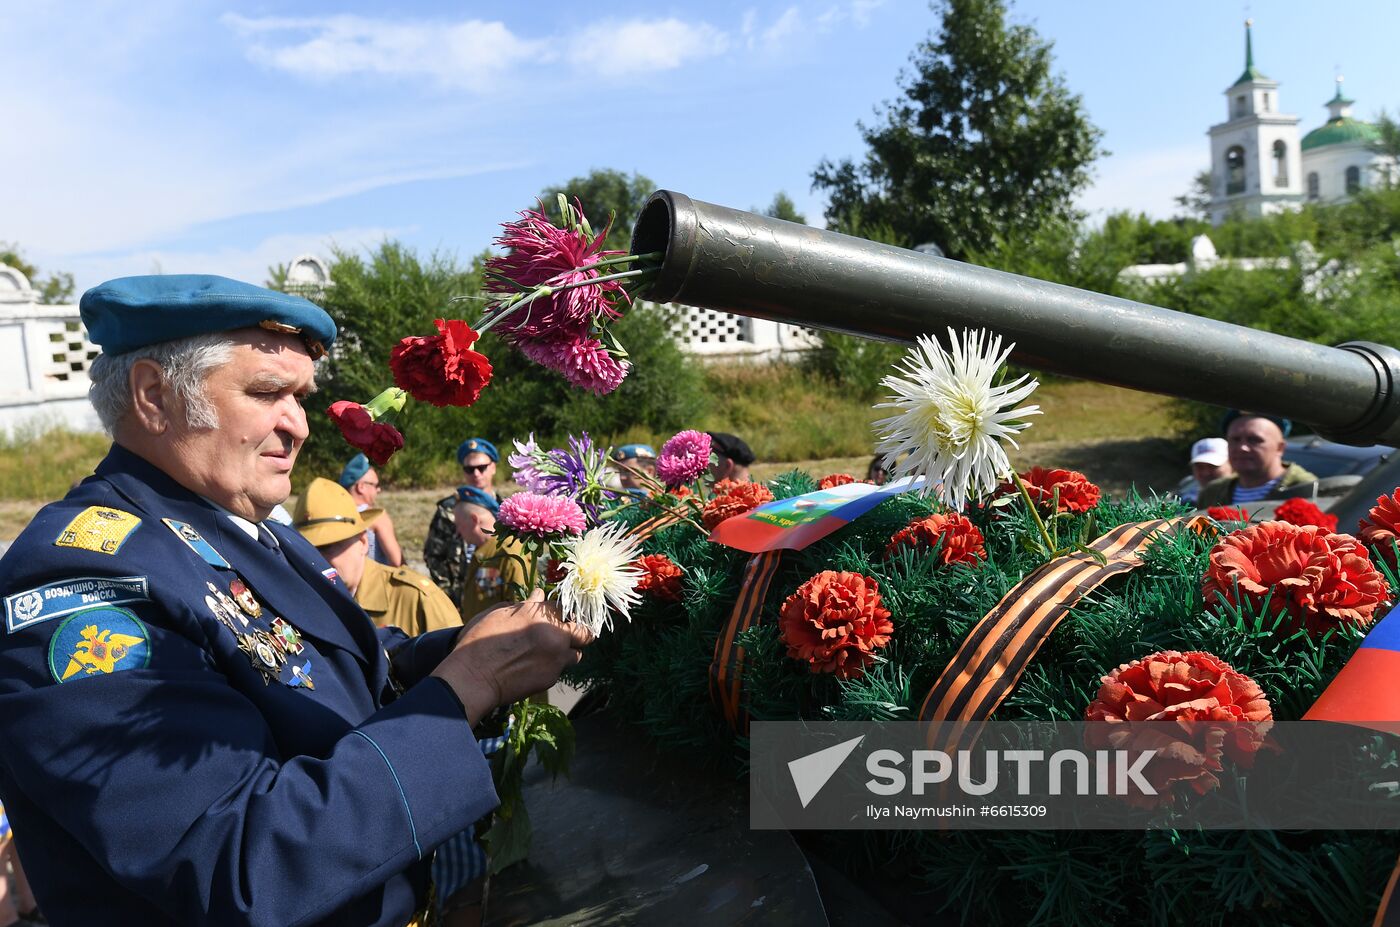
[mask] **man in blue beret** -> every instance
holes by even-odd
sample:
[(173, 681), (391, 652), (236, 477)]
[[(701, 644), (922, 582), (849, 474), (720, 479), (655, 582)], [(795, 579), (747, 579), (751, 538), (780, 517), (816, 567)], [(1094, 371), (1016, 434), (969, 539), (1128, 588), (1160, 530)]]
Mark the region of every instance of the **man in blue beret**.
[[(344, 467), (337, 481), (350, 494), (360, 512), (377, 507), (378, 497), (382, 489), (379, 473), (371, 464), (366, 455), (361, 453), (351, 458)], [(402, 551), (396, 535), (396, 528), (388, 511), (380, 508), (380, 516), (371, 523), (367, 533), (369, 559), (386, 566), (400, 567), (404, 565)]]
[(314, 390), (314, 356), (329, 348), (337, 332), (326, 312), (306, 300), (214, 276), (164, 276), (115, 279), (84, 294), (81, 317), (103, 353), (93, 362), (91, 399), (115, 443), (93, 477), (38, 513), (0, 564), (6, 631), (0, 639), (0, 798), (24, 842), (24, 864), (42, 908), (55, 924), (405, 924), (426, 906), (432, 850), (497, 804), (491, 776), (470, 728), (494, 707), (550, 686), (590, 639), (586, 630), (563, 626), (542, 600), (494, 609), (467, 628), (409, 638), (394, 629), (375, 629), (322, 556), (293, 530), (265, 519), (291, 492), (290, 474), (308, 430), (303, 403)]
[(1255, 502), (1277, 498), (1286, 490), (1318, 479), (1314, 474), (1297, 464), (1285, 461), (1286, 439), (1293, 424), (1286, 418), (1238, 410), (1229, 410), (1222, 421), (1228, 447), (1228, 460), (1234, 473), (1216, 480), (1201, 488), (1196, 503), (1199, 508)]
[[(432, 579), (459, 605), (462, 586), (475, 547), (458, 533), (453, 509), (459, 497), (455, 494), (438, 500), (424, 543), (424, 560)], [(472, 437), (461, 442), (456, 451), (456, 459), (463, 472), (463, 485), (472, 487), (501, 501), (493, 486), (499, 459), (497, 447), (486, 438)]]
[(619, 445), (610, 455), (621, 487), (630, 493), (638, 495), (646, 495), (649, 489), (644, 477), (656, 478), (656, 452), (650, 445), (638, 443)]

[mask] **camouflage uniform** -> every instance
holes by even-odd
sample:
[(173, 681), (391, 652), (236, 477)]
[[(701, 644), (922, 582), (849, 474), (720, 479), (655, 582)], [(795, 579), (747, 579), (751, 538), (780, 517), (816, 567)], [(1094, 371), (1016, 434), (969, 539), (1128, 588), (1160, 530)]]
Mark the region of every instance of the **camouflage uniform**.
[(475, 548), (466, 544), (456, 532), (453, 511), (456, 499), (455, 493), (439, 501), (430, 524), (423, 550), (424, 560), (432, 581), (446, 592), (455, 606), (460, 606), (462, 585), (467, 568)]

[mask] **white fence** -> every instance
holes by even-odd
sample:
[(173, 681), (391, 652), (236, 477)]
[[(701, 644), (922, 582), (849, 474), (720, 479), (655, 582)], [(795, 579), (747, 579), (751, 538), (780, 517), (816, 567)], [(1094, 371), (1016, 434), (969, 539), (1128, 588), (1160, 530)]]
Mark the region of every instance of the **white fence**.
[(0, 264), (0, 427), (10, 432), (30, 426), (61, 424), (81, 431), (100, 431), (100, 424), (86, 398), (89, 382), (87, 371), (99, 349), (88, 340), (76, 305), (44, 305), (37, 303), (37, 295), (22, 272)]

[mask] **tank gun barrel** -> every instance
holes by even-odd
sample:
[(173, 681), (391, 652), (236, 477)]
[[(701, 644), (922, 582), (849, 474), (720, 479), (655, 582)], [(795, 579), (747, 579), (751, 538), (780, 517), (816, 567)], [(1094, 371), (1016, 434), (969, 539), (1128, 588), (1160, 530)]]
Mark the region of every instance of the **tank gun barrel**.
[(664, 252), (661, 271), (644, 293), (646, 298), (886, 340), (905, 341), (951, 328), (985, 327), (1016, 343), (1013, 360), (1030, 367), (1131, 388), (1290, 417), (1341, 443), (1400, 445), (1400, 350), (1363, 341), (1332, 347), (956, 261), (699, 201), (670, 190), (652, 194), (634, 225), (632, 253)]

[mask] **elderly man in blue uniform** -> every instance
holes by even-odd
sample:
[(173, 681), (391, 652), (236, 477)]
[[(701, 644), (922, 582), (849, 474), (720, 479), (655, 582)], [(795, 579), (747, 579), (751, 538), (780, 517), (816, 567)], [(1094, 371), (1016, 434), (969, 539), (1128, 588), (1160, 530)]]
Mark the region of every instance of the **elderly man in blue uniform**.
[(302, 402), (314, 391), (314, 362), (336, 335), (329, 316), (305, 300), (214, 276), (160, 276), (113, 280), (84, 294), (81, 316), (102, 353), (92, 367), (92, 400), (115, 442), (93, 477), (38, 514), (0, 565), (6, 632), (0, 639), (0, 796), (22, 839), (26, 867), (43, 910), (55, 924), (314, 924), (405, 925), (424, 911), (433, 849), (496, 805), (490, 774), (470, 728), (495, 707), (549, 686), (590, 640), (587, 631), (563, 624), (541, 600), (493, 609), (467, 627), (409, 639), (393, 629), (376, 630), (314, 548), (291, 529), (264, 520), (290, 492), (289, 476), (308, 429)]

